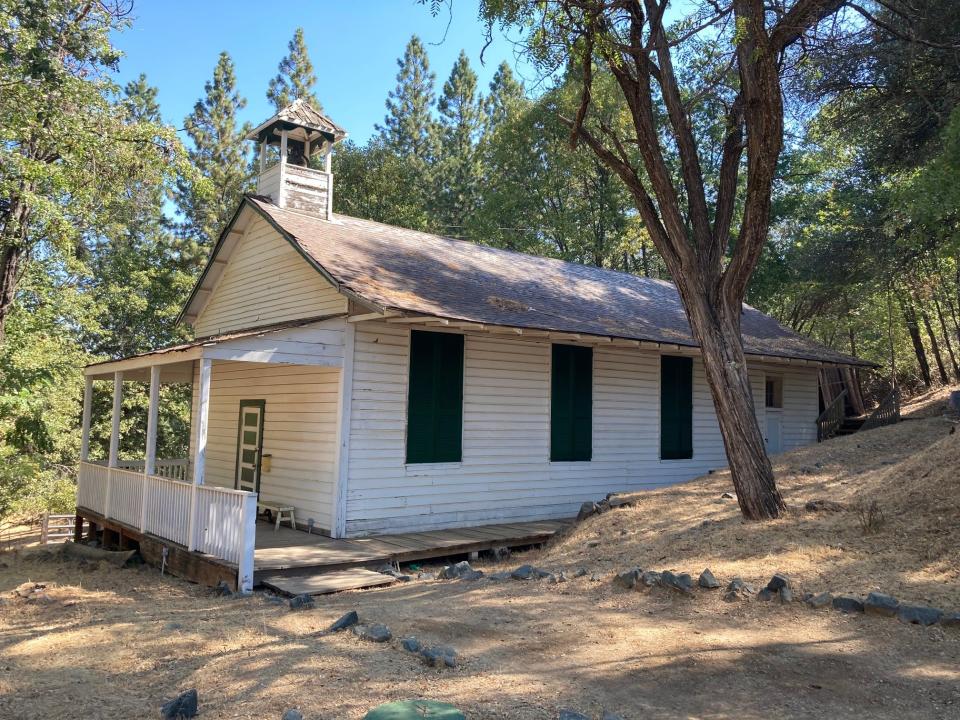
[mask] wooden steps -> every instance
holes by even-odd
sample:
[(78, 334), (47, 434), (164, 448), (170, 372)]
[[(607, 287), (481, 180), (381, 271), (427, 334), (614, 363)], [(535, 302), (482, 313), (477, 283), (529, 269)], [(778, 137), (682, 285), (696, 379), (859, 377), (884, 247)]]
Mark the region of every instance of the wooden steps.
[(313, 595), (329, 594), (342, 591), (382, 586), (391, 584), (396, 581), (393, 577), (362, 568), (352, 568), (338, 571), (319, 571), (309, 574), (295, 576), (281, 575), (274, 575), (258, 578), (261, 584), (275, 591), (291, 596), (304, 594)]

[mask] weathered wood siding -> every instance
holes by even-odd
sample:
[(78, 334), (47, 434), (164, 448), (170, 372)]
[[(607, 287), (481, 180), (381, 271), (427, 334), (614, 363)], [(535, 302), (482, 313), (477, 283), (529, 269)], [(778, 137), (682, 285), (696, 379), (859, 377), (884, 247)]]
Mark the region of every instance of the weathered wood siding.
[[(694, 459), (661, 461), (659, 457), (659, 353), (600, 345), (594, 349), (593, 461), (587, 462), (549, 462), (550, 342), (481, 334), (466, 336), (464, 382), (463, 461), (431, 465), (404, 465), (409, 327), (379, 323), (360, 323), (356, 329), (347, 497), (347, 535), (408, 531), (463, 525), (563, 517), (574, 514), (580, 503), (611, 491), (650, 488), (687, 480), (725, 465), (725, 454), (702, 365), (694, 360)], [(815, 440), (817, 370), (778, 370), (784, 378), (784, 449)], [(759, 415), (764, 399), (764, 368), (750, 370)]]
[(285, 165), (284, 172), (281, 206), (293, 210), (324, 218), (326, 217), (332, 179), (331, 174), (318, 170), (291, 165)]
[(195, 335), (201, 337), (295, 319), (347, 312), (347, 299), (339, 293), (284, 239), (263, 218), (257, 217), (250, 224), (231, 256), (207, 303), (194, 324)]

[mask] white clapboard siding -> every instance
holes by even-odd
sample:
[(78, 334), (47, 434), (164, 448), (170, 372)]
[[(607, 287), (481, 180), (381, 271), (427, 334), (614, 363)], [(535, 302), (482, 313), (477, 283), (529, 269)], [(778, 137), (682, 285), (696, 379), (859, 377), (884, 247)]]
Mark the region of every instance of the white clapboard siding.
[(252, 220), (232, 253), (222, 274), (194, 325), (196, 335), (202, 337), (290, 320), (347, 312), (347, 300), (331, 285), (283, 238), (263, 219), (259, 217)]
[[(214, 361), (212, 371), (205, 483), (234, 488), (240, 400), (265, 400), (263, 453), (272, 455), (272, 470), (261, 475), (260, 497), (267, 500), (294, 506), (298, 523), (304, 524), (311, 518), (318, 529), (329, 530), (331, 526), (332, 495), (334, 487), (334, 458), (340, 369), (315, 366)], [(194, 418), (196, 414), (198, 382), (194, 381)]]
[[(347, 535), (411, 531), (478, 524), (562, 517), (574, 514), (581, 502), (615, 491), (651, 488), (686, 480), (725, 465), (725, 454), (702, 365), (694, 360), (694, 457), (689, 460), (659, 460), (659, 353), (600, 345), (594, 351), (593, 461), (579, 463), (549, 462), (550, 343), (467, 333), (465, 345), (463, 439), (463, 462), (405, 466), (406, 399), (409, 328), (379, 323), (361, 323), (356, 331), (347, 506)], [(815, 440), (816, 369), (777, 370), (784, 379), (784, 449)], [(751, 367), (751, 380), (759, 416), (763, 411), (765, 369)]]

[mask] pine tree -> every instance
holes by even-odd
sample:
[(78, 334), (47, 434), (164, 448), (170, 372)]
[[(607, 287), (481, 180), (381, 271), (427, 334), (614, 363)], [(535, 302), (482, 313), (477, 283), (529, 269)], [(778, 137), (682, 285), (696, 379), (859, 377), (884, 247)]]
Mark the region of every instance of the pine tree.
[(243, 194), (252, 189), (252, 171), (243, 137), (251, 130), (248, 124), (237, 127), (237, 112), (247, 104), (237, 91), (234, 65), (227, 52), (220, 55), (212, 80), (205, 83), (205, 96), (197, 101), (193, 111), (185, 120), (186, 130), (193, 143), (189, 156), (200, 177), (180, 179), (177, 184), (177, 203), (186, 221), (180, 226), (181, 236), (187, 241), (182, 253), (188, 264), (201, 262), (234, 212)]
[(478, 145), (484, 127), (483, 102), (477, 92), (477, 77), (471, 67), (465, 52), (461, 52), (444, 87), (438, 105), (441, 121), (439, 166), (437, 174), (439, 205), (437, 209), (446, 234), (463, 237), (465, 221), (477, 207), (482, 177), (482, 170)]
[(317, 81), (305, 41), (303, 28), (298, 27), (288, 45), (288, 55), (281, 60), (278, 66), (278, 74), (270, 81), (266, 95), (278, 111), (298, 99), (302, 99), (319, 111), (323, 111), (322, 105), (314, 93), (314, 87)]
[(511, 68), (506, 62), (501, 62), (489, 85), (489, 92), (483, 103), (484, 115), (486, 125), (484, 129), (485, 135), (490, 135), (508, 118), (512, 109), (526, 97), (523, 85), (515, 77)]
[(434, 159), (436, 142), (436, 124), (432, 114), (435, 96), (434, 91), (435, 75), (430, 71), (428, 58), (421, 40), (414, 34), (406, 47), (404, 56), (397, 61), (400, 69), (396, 77), (398, 86), (389, 93), (386, 103), (387, 113), (383, 126), (376, 126), (387, 147), (402, 157), (412, 157), (424, 166)]

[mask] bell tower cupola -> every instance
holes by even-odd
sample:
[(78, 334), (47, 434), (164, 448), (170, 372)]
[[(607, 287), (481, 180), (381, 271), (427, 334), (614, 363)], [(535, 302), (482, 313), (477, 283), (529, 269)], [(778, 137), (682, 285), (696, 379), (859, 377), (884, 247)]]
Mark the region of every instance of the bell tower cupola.
[(269, 198), (278, 206), (329, 220), (332, 216), (333, 200), (333, 175), (331, 169), (331, 155), (334, 144), (345, 138), (347, 133), (328, 118), (303, 100), (298, 99), (258, 126), (246, 138), (257, 142), (259, 154), (258, 194)]

